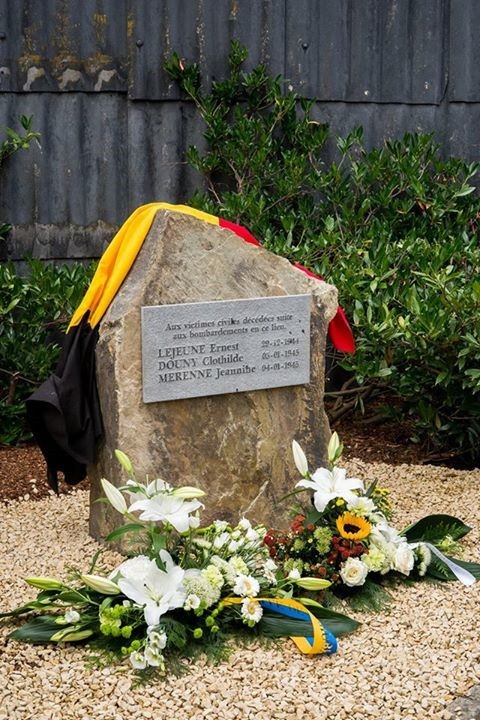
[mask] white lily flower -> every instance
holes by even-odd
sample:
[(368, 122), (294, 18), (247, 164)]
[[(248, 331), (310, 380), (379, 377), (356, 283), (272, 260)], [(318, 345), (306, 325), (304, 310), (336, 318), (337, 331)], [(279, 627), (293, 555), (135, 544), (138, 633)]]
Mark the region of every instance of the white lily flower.
[(315, 507), (319, 512), (323, 511), (330, 501), (336, 498), (341, 498), (348, 502), (355, 502), (355, 495), (352, 491), (357, 489), (364, 490), (363, 482), (359, 479), (346, 477), (346, 470), (340, 468), (334, 467), (332, 471), (325, 468), (321, 468), (317, 469), (310, 479), (303, 479), (296, 484), (296, 487), (302, 487), (312, 489), (314, 492), (313, 499)]
[(174, 563), (169, 553), (164, 550), (160, 550), (160, 558), (165, 564), (165, 571), (161, 570), (154, 561), (143, 555), (139, 555), (124, 562), (114, 571), (115, 576), (119, 575), (118, 586), (124, 594), (138, 605), (144, 607), (144, 614), (147, 625), (158, 626), (161, 616), (169, 611), (183, 606), (186, 597), (186, 593), (182, 583), (186, 572)]
[(114, 509), (123, 514), (127, 513), (127, 506), (126, 501), (121, 491), (106, 479), (102, 477), (101, 483), (103, 490), (107, 499)]
[(159, 521), (170, 524), (180, 533), (187, 531), (191, 527), (198, 527), (197, 520), (188, 516), (203, 506), (198, 500), (186, 501), (169, 493), (162, 494), (158, 493), (152, 497), (143, 497), (135, 501), (130, 507), (130, 512), (135, 512), (142, 511), (139, 517), (141, 520), (152, 521)]
[(295, 465), (300, 474), (304, 477), (308, 474), (308, 463), (305, 455), (300, 445), (294, 440), (292, 442), (292, 449)]

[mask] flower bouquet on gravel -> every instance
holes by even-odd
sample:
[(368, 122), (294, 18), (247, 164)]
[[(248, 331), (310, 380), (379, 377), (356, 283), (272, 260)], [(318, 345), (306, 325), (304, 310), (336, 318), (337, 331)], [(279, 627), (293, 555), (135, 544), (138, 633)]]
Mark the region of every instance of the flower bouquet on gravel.
[(106, 499), (123, 517), (124, 523), (110, 534), (106, 540), (132, 539), (132, 555), (106, 576), (95, 574), (96, 556), (88, 573), (75, 572), (69, 582), (43, 577), (25, 578), (30, 585), (40, 590), (36, 599), (2, 616), (20, 616), (31, 612), (36, 615), (9, 634), (10, 639), (38, 643), (58, 643), (85, 642), (97, 651), (97, 658), (102, 661), (124, 659), (142, 674), (179, 671), (186, 661), (202, 653), (215, 660), (226, 656), (232, 635), (255, 638), (290, 636), (303, 653), (335, 652), (337, 636), (355, 629), (359, 623), (343, 615), (327, 609), (313, 599), (301, 597), (307, 591), (318, 592), (330, 586), (330, 579), (305, 573), (286, 573), (270, 556), (269, 548), (264, 542), (266, 528), (242, 519), (235, 527), (220, 519), (207, 527), (200, 527), (203, 492), (193, 486), (173, 487), (160, 478), (145, 484), (136, 481), (130, 461), (124, 453), (117, 451), (117, 457), (130, 478), (124, 487), (118, 488), (106, 480), (102, 481)]
[(325, 596), (332, 594), (348, 600), (355, 609), (380, 609), (391, 598), (384, 587), (386, 579), (419, 579), (430, 576), (439, 580), (459, 580), (466, 585), (473, 584), (480, 576), (480, 564), (454, 558), (448, 553), (460, 550), (458, 541), (472, 529), (455, 517), (443, 513), (427, 516), (399, 532), (390, 524), (391, 512), (387, 490), (380, 488), (374, 482), (366, 489), (362, 480), (348, 477), (345, 470), (337, 466), (343, 450), (338, 435), (333, 433), (328, 448), (329, 468), (320, 468), (310, 473), (306, 457), (301, 447), (294, 440), (292, 446), (295, 464), (302, 478), (297, 484), (293, 495), (308, 489), (311, 493), (311, 503), (306, 507), (300, 507), (288, 531), (268, 530), (264, 540), (270, 550), (270, 556), (283, 570), (285, 576), (298, 581), (305, 573), (310, 577), (329, 580), (330, 584)]

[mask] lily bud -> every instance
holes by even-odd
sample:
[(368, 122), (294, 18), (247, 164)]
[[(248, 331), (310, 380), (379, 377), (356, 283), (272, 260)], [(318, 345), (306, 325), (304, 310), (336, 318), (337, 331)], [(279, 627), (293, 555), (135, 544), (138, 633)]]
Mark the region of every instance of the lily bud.
[(191, 486), (182, 486), (174, 489), (172, 494), (177, 497), (182, 499), (187, 500), (193, 499), (205, 496), (205, 492), (198, 488)]
[(38, 588), (42, 590), (61, 590), (65, 588), (64, 584), (54, 579), (46, 577), (29, 577), (24, 579), (28, 584), (34, 587)]
[(298, 443), (294, 439), (292, 442), (292, 449), (295, 465), (300, 474), (304, 477), (308, 474), (308, 463), (305, 455), (302, 449)]
[(51, 636), (50, 640), (54, 642), (70, 642), (79, 641), (85, 639), (89, 637), (93, 634), (93, 630), (89, 629), (74, 631), (70, 628), (66, 628), (58, 632)]
[(81, 579), (84, 584), (88, 587), (102, 594), (109, 595), (116, 595), (121, 592), (118, 586), (110, 580), (106, 578), (100, 576), (88, 574), (86, 575), (81, 575)]
[(130, 459), (125, 453), (118, 449), (115, 449), (115, 456), (117, 460), (123, 468), (127, 473), (128, 475), (133, 477), (134, 475), (133, 467)]
[(333, 464), (339, 459), (342, 453), (343, 449), (343, 444), (341, 443), (337, 432), (334, 432), (331, 437), (328, 446), (328, 461)]
[(125, 514), (127, 511), (127, 505), (124, 497), (119, 489), (114, 486), (114, 485), (104, 478), (102, 478), (101, 483), (103, 490), (109, 502), (113, 507), (116, 510), (122, 514)]
[(296, 585), (306, 590), (315, 591), (321, 590), (326, 588), (330, 586), (331, 582), (327, 580), (318, 578), (308, 577), (303, 577), (295, 581)]

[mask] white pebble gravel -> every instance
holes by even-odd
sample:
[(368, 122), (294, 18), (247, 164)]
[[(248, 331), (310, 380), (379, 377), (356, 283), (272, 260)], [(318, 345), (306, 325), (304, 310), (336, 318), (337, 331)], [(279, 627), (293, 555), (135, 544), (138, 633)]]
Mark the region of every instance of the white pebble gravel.
[[(91, 671), (84, 666), (85, 650), (80, 647), (41, 647), (6, 641), (9, 627), (0, 627), (0, 720), (235, 720), (420, 720), (424, 719), (447, 720), (453, 717), (447, 708), (450, 702), (480, 682), (480, 647), (479, 643), (480, 583), (466, 589), (458, 583), (421, 583), (397, 588), (391, 612), (358, 616), (364, 623), (356, 633), (340, 639), (338, 654), (331, 656), (303, 657), (288, 640), (272, 649), (238, 649), (229, 662), (216, 666), (196, 664), (189, 675), (152, 686), (132, 688), (134, 677), (127, 666)], [(65, 578), (71, 565), (85, 570), (98, 546), (88, 535), (88, 496), (84, 490), (39, 501), (23, 500), (2, 506), (0, 529), (0, 599), (2, 609), (8, 610), (35, 596), (35, 591), (21, 580), (26, 575), (46, 575)], [(475, 528), (465, 540), (465, 557), (479, 561), (479, 506), (480, 470), (466, 472), (423, 466), (368, 464), (353, 460), (348, 463), (350, 474), (379, 482), (391, 490), (397, 528), (429, 513), (445, 512), (456, 515)], [(106, 570), (120, 559), (110, 551), (101, 559)]]

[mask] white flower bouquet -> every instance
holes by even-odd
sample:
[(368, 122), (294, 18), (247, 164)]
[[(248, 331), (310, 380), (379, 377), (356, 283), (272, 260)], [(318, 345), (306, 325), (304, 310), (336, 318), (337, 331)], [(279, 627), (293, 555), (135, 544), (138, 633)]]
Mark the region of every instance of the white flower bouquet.
[(233, 526), (219, 519), (207, 527), (200, 527), (203, 491), (189, 486), (173, 487), (160, 478), (145, 484), (136, 481), (130, 461), (124, 453), (117, 451), (117, 458), (130, 477), (125, 486), (118, 488), (106, 480), (101, 481), (107, 500), (123, 517), (124, 522), (106, 540), (114, 541), (123, 536), (131, 536), (136, 552), (105, 576), (94, 573), (95, 564), (87, 574), (77, 573), (72, 583), (44, 577), (30, 577), (25, 580), (40, 591), (36, 599), (2, 616), (19, 616), (32, 613), (36, 615), (9, 634), (10, 639), (38, 643), (85, 642), (95, 649), (99, 658), (127, 660), (140, 673), (164, 673), (203, 651), (212, 658), (224, 657), (232, 634), (244, 631), (253, 638), (290, 636), (305, 653), (335, 652), (337, 635), (354, 630), (358, 623), (345, 616), (326, 609), (312, 599), (298, 597), (305, 589), (319, 591), (331, 585), (329, 580), (285, 573), (271, 558), (264, 540), (266, 529), (262, 526), (254, 526), (245, 518)]
[(295, 464), (302, 478), (297, 484), (298, 493), (306, 489), (312, 492), (310, 505), (299, 509), (293, 522), (287, 531), (268, 530), (264, 540), (270, 549), (271, 558), (282, 567), (285, 575), (294, 572), (300, 579), (303, 574), (329, 580), (331, 584), (327, 592), (349, 599), (356, 608), (379, 607), (390, 598), (382, 585), (385, 577), (420, 579), (428, 574), (440, 580), (459, 580), (468, 586), (480, 577), (480, 565), (456, 559), (446, 554), (457, 549), (458, 540), (468, 533), (470, 528), (457, 518), (443, 514), (431, 515), (398, 532), (389, 522), (391, 514), (387, 491), (372, 484), (366, 489), (362, 480), (347, 477), (346, 471), (337, 466), (343, 448), (335, 432), (328, 447), (329, 467), (309, 472), (307, 459), (301, 447), (294, 441), (292, 446)]

